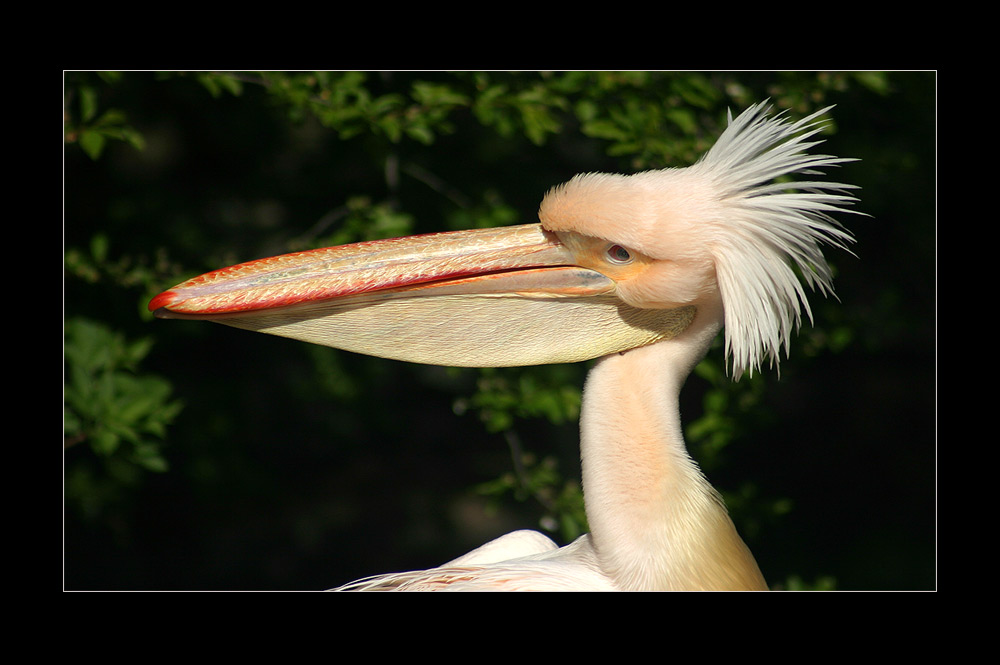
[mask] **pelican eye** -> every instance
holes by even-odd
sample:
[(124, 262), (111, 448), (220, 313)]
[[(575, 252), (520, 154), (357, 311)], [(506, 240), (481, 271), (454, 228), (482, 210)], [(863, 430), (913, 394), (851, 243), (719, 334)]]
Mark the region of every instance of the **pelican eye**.
[(629, 264), (633, 259), (631, 253), (625, 248), (619, 245), (610, 245), (606, 251), (607, 258), (613, 263), (620, 265)]

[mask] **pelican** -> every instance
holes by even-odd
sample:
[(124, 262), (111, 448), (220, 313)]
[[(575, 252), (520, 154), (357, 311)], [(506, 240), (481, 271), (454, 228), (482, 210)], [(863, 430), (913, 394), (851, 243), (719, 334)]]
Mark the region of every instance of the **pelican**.
[(716, 492), (687, 452), (677, 403), (684, 381), (724, 327), (727, 369), (733, 379), (778, 363), (805, 314), (812, 321), (806, 288), (832, 295), (832, 274), (821, 249), (825, 245), (846, 250), (854, 238), (831, 214), (850, 211), (852, 186), (826, 181), (818, 170), (852, 160), (807, 152), (818, 143), (826, 108), (795, 122), (762, 102), (733, 118), (712, 148), (691, 166), (631, 174), (581, 174), (547, 192), (539, 206), (539, 223), (365, 242), (252, 261), (195, 277), (153, 298), (149, 308), (163, 318), (202, 319), (379, 357), (449, 366), (515, 366), (597, 360), (586, 379), (580, 420), (582, 477), (590, 533), (561, 548), (543, 534), (525, 530), (503, 536), (436, 569), (369, 577), (341, 588), (394, 590), (767, 590), (765, 579)]

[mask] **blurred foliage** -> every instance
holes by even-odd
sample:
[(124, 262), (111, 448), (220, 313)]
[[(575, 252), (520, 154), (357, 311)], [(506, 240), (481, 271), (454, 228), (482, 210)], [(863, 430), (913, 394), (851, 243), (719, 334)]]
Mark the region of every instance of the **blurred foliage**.
[[(108, 140), (123, 140), (139, 150), (145, 146), (142, 135), (126, 123), (126, 116), (124, 110), (113, 108), (99, 109), (98, 88), (95, 84), (83, 83), (67, 89), (64, 104), (64, 124), (65, 140), (69, 143), (76, 143), (92, 159), (100, 158)], [(105, 83), (116, 83), (122, 75), (120, 72), (100, 72), (99, 75)]]
[(512, 469), (497, 479), (477, 486), (478, 492), (493, 499), (493, 510), (507, 495), (521, 501), (531, 498), (544, 509), (537, 524), (568, 542), (587, 531), (582, 489), (573, 475), (568, 478), (560, 471), (558, 459), (550, 454), (539, 460), (535, 454), (524, 450), (517, 432), (518, 423), (542, 418), (556, 425), (575, 422), (579, 416), (581, 405), (581, 393), (578, 373), (574, 367), (561, 365), (547, 368), (543, 371), (503, 368), (480, 369), (475, 391), (469, 396), (456, 399), (453, 408), (458, 415), (470, 410), (476, 411), (488, 432), (503, 433), (511, 451)]
[(564, 366), (554, 366), (545, 373), (527, 373), (507, 368), (486, 368), (481, 370), (475, 393), (468, 398), (461, 398), (455, 402), (455, 411), (461, 413), (468, 409), (476, 410), (489, 432), (509, 431), (517, 421), (526, 418), (543, 417), (555, 424), (562, 424), (568, 421), (575, 421), (579, 415), (581, 404), (581, 391), (579, 386), (570, 383), (576, 376), (572, 369)]
[(538, 526), (568, 543), (587, 532), (587, 523), (582, 491), (578, 480), (571, 477), (567, 478), (559, 468), (558, 460), (552, 455), (539, 459), (532, 453), (524, 452), (516, 433), (507, 429), (505, 435), (511, 450), (512, 469), (495, 479), (478, 485), (475, 491), (491, 499), (487, 504), (487, 512), (497, 513), (508, 496), (513, 496), (517, 501), (533, 500), (541, 506), (543, 511), (538, 520)]
[(795, 574), (787, 578), (784, 583), (772, 586), (773, 590), (800, 591), (832, 591), (837, 589), (836, 579), (828, 576), (821, 577), (810, 583)]
[(137, 371), (153, 344), (152, 338), (129, 341), (99, 322), (76, 317), (65, 322), (64, 447), (86, 445), (93, 454), (92, 463), (72, 466), (67, 475), (65, 489), (68, 504), (87, 518), (94, 519), (106, 511), (115, 510), (122, 499), (121, 493), (142, 483), (142, 472), (166, 472), (168, 463), (161, 448), (168, 427), (181, 410), (181, 403), (171, 398), (172, 386), (165, 378)]
[[(361, 503), (371, 466), (399, 458), (401, 472), (380, 469), (385, 488), (405, 496), (415, 524), (445, 542), (438, 516), (447, 508), (424, 506), (423, 492), (446, 470), (456, 476), (449, 506), (471, 489), (498, 518), (513, 511), (567, 540), (585, 530), (574, 438), (585, 366), (439, 371), (367, 359), (191, 322), (152, 326), (145, 304), (155, 293), (191, 275), (247, 259), (306, 248), (422, 232), (528, 222), (546, 188), (582, 171), (626, 171), (690, 164), (724, 128), (728, 108), (736, 112), (766, 97), (796, 117), (837, 102), (826, 138), (841, 141), (837, 152), (865, 158), (852, 176), (865, 180), (864, 209), (891, 225), (894, 186), (932, 193), (926, 155), (909, 139), (926, 134), (933, 74), (869, 72), (489, 72), (66, 72), (64, 104), (66, 182), (65, 437), (74, 444), (65, 455), (65, 495), (68, 513), (116, 523), (117, 541), (134, 529), (129, 551), (157, 572), (148, 580), (98, 571), (90, 562), (103, 551), (100, 531), (68, 524), (68, 585), (168, 586), (170, 566), (142, 547), (141, 526), (108, 509), (107, 496), (131, 493), (147, 509), (161, 506), (168, 477), (172, 500), (204, 506), (207, 491), (220, 510), (187, 514), (208, 536), (187, 536), (221, 560), (235, 538), (226, 527), (254, 497), (294, 496), (314, 508), (294, 534), (334, 534), (339, 559), (350, 558), (339, 532), (346, 518), (325, 495), (334, 485)], [(803, 507), (766, 482), (770, 453), (748, 449), (773, 424), (779, 385), (768, 372), (733, 383), (727, 376), (719, 347), (699, 366), (685, 391), (684, 416), (692, 453), (723, 493), (742, 532), (763, 541)], [(877, 354), (922, 330), (903, 323), (927, 284), (918, 280), (884, 289), (873, 275), (855, 269), (853, 307), (817, 305), (816, 324), (797, 337), (781, 375), (837, 355)], [(177, 586), (245, 585), (263, 572), (209, 567), (177, 574)], [(867, 229), (869, 247), (909, 248), (907, 258), (933, 255), (932, 221), (903, 242), (883, 243)], [(476, 440), (478, 460), (458, 462), (466, 451), (445, 446), (439, 459), (434, 436)], [(787, 569), (774, 552), (777, 579), (827, 579), (826, 571)], [(837, 130), (848, 121), (880, 141), (852, 141)], [(268, 520), (256, 513), (236, 533), (257, 533)], [(446, 424), (434, 416), (445, 403), (460, 417)], [(144, 483), (147, 471), (167, 468), (172, 468), (159, 483)], [(404, 534), (409, 550), (423, 542), (415, 529)], [(492, 453), (500, 440), (507, 446), (501, 462)], [(359, 535), (359, 557), (374, 549)], [(330, 557), (322, 557), (321, 574), (330, 575)], [(367, 508), (374, 514), (383, 499), (372, 497)], [(321, 547), (313, 535), (299, 550)], [(273, 575), (279, 588), (295, 575)], [(480, 424), (470, 431), (465, 415), (474, 415)], [(394, 529), (378, 523), (371, 533)], [(180, 415), (176, 392), (187, 406)]]

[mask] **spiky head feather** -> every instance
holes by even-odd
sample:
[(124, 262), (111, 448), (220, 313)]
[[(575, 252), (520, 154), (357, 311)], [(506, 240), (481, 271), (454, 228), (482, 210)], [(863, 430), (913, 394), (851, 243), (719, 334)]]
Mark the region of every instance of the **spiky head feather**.
[(717, 279), (725, 308), (726, 354), (731, 358), (734, 378), (758, 368), (765, 357), (776, 366), (783, 345), (787, 356), (792, 332), (800, 326), (803, 310), (812, 322), (811, 310), (802, 283), (826, 295), (833, 293), (832, 274), (821, 248), (823, 243), (844, 249), (854, 237), (830, 216), (856, 200), (846, 192), (853, 186), (814, 179), (791, 181), (782, 180), (794, 174), (819, 175), (818, 169), (854, 160), (826, 155), (810, 155), (807, 151), (822, 141), (808, 141), (824, 128), (818, 118), (830, 110), (826, 108), (796, 122), (789, 122), (781, 116), (766, 117), (768, 106), (763, 103), (750, 108), (730, 123), (715, 145), (689, 170), (712, 181), (723, 209), (717, 222), (723, 232), (716, 235), (713, 251)]
[[(691, 167), (648, 171), (631, 175), (583, 174), (548, 192), (539, 212), (543, 226), (553, 231), (570, 230), (619, 242), (660, 261), (658, 276), (650, 271), (645, 290), (658, 289), (664, 297), (659, 306), (676, 306), (705, 296), (710, 290), (722, 296), (727, 352), (734, 378), (758, 369), (766, 357), (773, 366), (778, 363), (782, 345), (787, 353), (792, 333), (800, 325), (803, 313), (813, 319), (802, 282), (826, 295), (832, 293), (832, 274), (820, 248), (825, 244), (845, 248), (854, 238), (829, 215), (853, 203), (852, 186), (820, 180), (818, 169), (854, 160), (807, 152), (822, 141), (810, 139), (822, 130), (824, 109), (798, 121), (789, 121), (781, 114), (769, 117), (767, 101), (750, 108), (730, 123), (713, 147)], [(810, 176), (798, 181), (787, 179), (796, 174)]]

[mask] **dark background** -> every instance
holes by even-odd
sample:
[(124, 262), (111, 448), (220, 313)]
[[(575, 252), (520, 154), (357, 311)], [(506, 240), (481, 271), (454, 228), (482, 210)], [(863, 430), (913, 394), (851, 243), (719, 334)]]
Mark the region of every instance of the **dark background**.
[[(184, 407), (159, 444), (170, 469), (118, 482), (86, 441), (64, 448), (64, 477), (82, 468), (109, 490), (101, 504), (82, 510), (74, 493), (64, 501), (64, 585), (65, 589), (323, 589), (374, 573), (434, 566), (514, 528), (537, 528), (543, 509), (533, 501), (489, 501), (475, 488), (511, 471), (508, 438), (485, 427), (475, 411), (454, 408), (475, 391), (481, 374), (367, 358), (206, 323), (153, 320), (144, 310), (149, 297), (189, 276), (237, 262), (282, 253), (338, 230), (353, 196), (386, 202), (412, 216), (415, 232), (439, 230), (460, 211), (499, 201), (523, 222), (532, 221), (546, 189), (582, 171), (631, 171), (637, 166), (635, 154), (608, 154), (609, 141), (584, 135), (567, 110), (563, 130), (537, 145), (518, 131), (506, 136), (459, 109), (450, 116), (452, 128), (429, 145), (405, 138), (396, 142), (372, 132), (345, 137), (308, 114), (290, 118), (289, 107), (261, 86), (246, 85), (240, 95), (212, 95), (192, 77), (132, 72), (110, 85), (89, 72), (66, 73), (67, 100), (82, 82), (99, 88), (103, 105), (120, 109), (147, 143), (142, 151), (118, 140), (92, 160), (70, 139), (64, 149), (65, 249), (87, 252), (96, 234), (109, 239), (109, 250), (93, 280), (67, 270), (64, 317), (97, 319), (128, 337), (154, 340), (140, 370), (166, 378)], [(740, 416), (740, 435), (721, 463), (706, 470), (713, 484), (728, 493), (750, 485), (758, 503), (789, 506), (780, 515), (734, 508), (734, 516), (772, 587), (793, 589), (796, 583), (851, 590), (920, 590), (936, 588), (936, 74), (925, 72), (880, 73), (882, 86), (864, 85), (861, 76), (844, 76), (838, 86), (816, 73), (699, 74), (716, 95), (700, 110), (709, 144), (728, 105), (738, 112), (744, 99), (799, 99), (796, 116), (834, 102), (835, 129), (822, 150), (862, 160), (839, 168), (836, 179), (861, 186), (858, 209), (870, 216), (841, 218), (857, 236), (856, 257), (830, 251), (839, 301), (812, 299), (819, 329), (850, 330), (850, 343), (838, 351), (797, 348), (778, 376), (766, 372), (758, 404)], [(557, 460), (562, 474), (579, 477), (576, 424), (523, 417), (511, 429), (524, 447)], [(442, 74), (371, 74), (372, 92), (404, 91), (421, 78), (467, 82)], [(675, 90), (685, 74), (652, 76), (644, 93), (683, 108)], [(685, 391), (682, 416), (697, 419), (710, 387), (694, 376)], [(148, 267), (143, 280), (127, 281), (111, 265)], [(509, 76), (512, 89), (545, 80), (540, 74)], [(580, 387), (586, 366), (566, 368), (565, 382)], [(401, 164), (401, 176), (387, 178), (386, 164)]]

